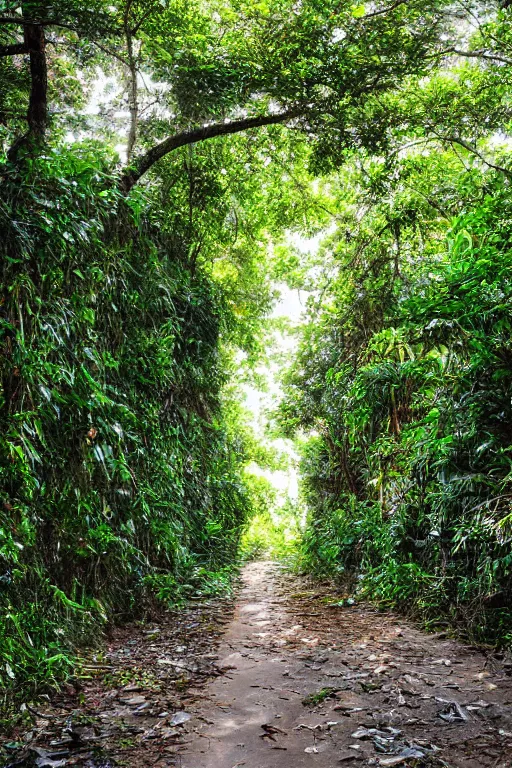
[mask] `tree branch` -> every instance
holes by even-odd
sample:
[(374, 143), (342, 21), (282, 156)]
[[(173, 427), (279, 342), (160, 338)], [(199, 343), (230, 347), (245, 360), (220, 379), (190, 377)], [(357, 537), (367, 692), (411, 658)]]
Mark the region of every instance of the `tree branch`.
[(78, 32), (80, 27), (75, 24), (69, 23), (55, 19), (47, 18), (36, 19), (38, 21), (31, 21), (21, 16), (13, 17), (0, 17), (0, 26), (3, 26), (12, 24), (25, 27), (31, 24), (37, 24), (44, 27), (49, 26), (66, 29)]
[(25, 42), (20, 43), (16, 43), (8, 45), (0, 45), (0, 57), (6, 57), (11, 56), (28, 53), (28, 48)]
[(486, 165), (494, 170), (501, 172), (509, 178), (512, 178), (512, 171), (502, 166), (493, 163), (480, 153), (476, 148), (472, 147), (469, 143), (457, 136), (447, 136), (438, 134), (434, 132), (434, 133), (440, 141), (444, 141), (453, 144), (457, 144), (481, 160)]
[(144, 23), (151, 15), (157, 7), (159, 3), (153, 3), (142, 15), (131, 31), (134, 36), (136, 35)]
[(302, 110), (295, 109), (280, 113), (261, 116), (207, 125), (179, 133), (171, 136), (152, 148), (138, 159), (132, 167), (125, 169), (120, 181), (120, 187), (125, 193), (129, 192), (132, 188), (149, 169), (161, 159), (178, 148), (221, 136), (234, 134), (254, 128), (284, 123), (302, 114)]
[(92, 38), (91, 43), (108, 55), (111, 56), (120, 62), (125, 66), (128, 66), (128, 61), (121, 55), (115, 51), (93, 39)]
[(11, 17), (0, 17), (0, 25), (7, 25), (13, 23), (11, 24), (19, 25), (23, 26), (27, 22), (20, 16), (15, 16)]
[(495, 61), (508, 65), (512, 65), (512, 59), (507, 58), (494, 54), (483, 51), (479, 51), (469, 52), (459, 50), (453, 47), (445, 50), (441, 52), (441, 54), (452, 53), (459, 56), (469, 58), (476, 58)]
[(364, 20), (386, 14), (407, 2), (407, 0), (397, 0), (391, 5), (386, 8), (369, 13), (361, 17), (362, 20)]

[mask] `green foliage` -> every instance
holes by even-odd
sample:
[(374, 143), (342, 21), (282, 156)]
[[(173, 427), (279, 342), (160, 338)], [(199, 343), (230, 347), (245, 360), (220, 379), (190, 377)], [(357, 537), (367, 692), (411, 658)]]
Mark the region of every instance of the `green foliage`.
[(194, 591), (212, 594), (225, 587), (250, 501), (240, 471), (249, 458), (223, 411), (222, 388), (229, 375), (228, 360), (220, 356), (220, 335), (228, 341), (233, 318), (226, 293), (198, 268), (193, 274), (165, 230), (150, 223), (166, 214), (141, 196), (126, 203), (110, 184), (108, 159), (95, 152), (54, 152), (34, 163), (31, 175), (3, 182), (0, 203), (2, 250), (0, 450), (0, 525), (1, 683), (6, 690), (53, 681), (67, 672), (74, 645), (91, 640), (105, 622), (140, 614), (152, 594), (175, 601)]
[[(312, 317), (281, 414), (285, 430), (316, 429), (304, 459), (311, 523), (303, 549), (311, 566), (324, 573), (363, 569), (368, 591), (399, 604), (414, 600), (428, 616), (449, 605), (457, 615), (480, 600), (475, 633), (505, 637), (509, 596), (510, 354), (508, 162), (490, 141), (510, 124), (510, 98), (503, 72), (510, 32), (507, 12), (489, 13), (474, 29), (472, 12), (457, 12), (447, 0), (411, 0), (377, 8), (336, 0), (208, 0), (27, 2), (4, 5), (0, 22), (0, 384), (0, 684), (6, 696), (31, 694), (42, 681), (53, 685), (68, 673), (75, 646), (96, 638), (104, 624), (142, 614), (153, 598), (177, 604), (194, 593), (211, 596), (226, 588), (244, 530), (244, 555), (288, 556), (297, 536), (296, 512), (269, 512), (269, 489), (243, 471), (251, 459), (270, 461), (244, 424), (236, 384), (262, 354), (264, 319), (273, 304), (272, 276), (313, 290)], [(271, 269), (268, 245), (287, 229), (312, 234), (336, 221), (336, 228), (309, 274), (291, 248), (278, 249)], [(438, 62), (452, 64), (458, 28), (484, 64), (438, 71)], [(255, 116), (264, 128), (221, 138)], [(440, 151), (404, 153), (404, 140)], [(320, 185), (311, 175), (344, 168)]]
[(296, 560), (301, 533), (299, 511), (296, 504), (288, 500), (281, 506), (276, 505), (276, 491), (265, 478), (247, 473), (246, 482), (251, 490), (252, 508), (252, 513), (241, 539), (240, 552), (242, 560), (269, 559), (282, 561), (291, 566)]
[[(375, 165), (364, 176), (350, 167), (340, 173), (340, 183), (350, 175), (352, 188), (337, 187), (344, 225), (330, 239), (331, 255), (324, 251), (328, 283), (321, 306), (311, 303), (312, 322), (304, 327), (301, 350), (287, 377), (287, 395), (280, 409), (280, 421), (288, 434), (299, 428), (315, 431), (302, 450), (302, 491), (309, 510), (309, 522), (302, 546), (303, 566), (319, 574), (351, 579), (359, 575), (359, 589), (368, 596), (419, 614), (429, 623), (447, 619), (481, 640), (511, 641), (512, 557), (510, 553), (510, 513), (512, 456), (510, 450), (512, 363), (510, 352), (512, 294), (509, 227), (512, 199), (503, 172), (461, 168), (459, 160), (448, 152), (443, 158), (426, 152), (403, 158), (393, 179), (382, 179)], [(358, 188), (368, 208), (358, 221), (358, 205), (353, 203)], [(443, 186), (433, 193), (439, 163), (444, 165)], [(444, 211), (454, 212), (448, 228)]]
[(330, 687), (326, 687), (321, 689), (318, 691), (307, 696), (301, 701), (304, 706), (316, 706), (324, 701), (329, 698), (334, 697), (338, 689)]
[(171, 573), (157, 574), (153, 573), (147, 576), (144, 581), (145, 585), (157, 599), (166, 606), (180, 606), (193, 597), (209, 598), (229, 594), (232, 588), (233, 577), (237, 571), (236, 564), (224, 566), (212, 571), (201, 565), (194, 565), (192, 560), (188, 569), (178, 578)]

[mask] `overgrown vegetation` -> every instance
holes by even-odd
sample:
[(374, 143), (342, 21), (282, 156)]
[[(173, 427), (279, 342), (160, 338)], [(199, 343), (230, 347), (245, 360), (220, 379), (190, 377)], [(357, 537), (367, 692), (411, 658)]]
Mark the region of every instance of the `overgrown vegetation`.
[[(66, 676), (75, 646), (92, 641), (102, 625), (142, 614), (152, 599), (180, 601), (193, 592), (214, 594), (226, 585), (250, 514), (257, 515), (244, 544), (246, 554), (287, 550), (279, 520), (269, 517), (268, 498), (243, 469), (261, 454), (243, 421), (238, 385), (263, 353), (265, 318), (273, 305), (272, 277), (317, 291), (281, 418), (287, 429), (316, 430), (305, 452), (305, 493), (312, 520), (304, 543), (308, 565), (321, 573), (363, 569), (367, 592), (394, 603), (414, 602), (431, 619), (448, 610), (480, 636), (509, 639), (509, 263), (510, 173), (506, 154), (497, 144), (508, 133), (510, 11), (487, 1), (468, 7), (443, 0), (411, 0), (377, 6), (327, 0), (243, 2), (239, 0), (91, 1), (5, 0), (0, 3), (0, 345), (0, 684), (7, 702)], [(331, 235), (312, 270), (285, 249), (268, 249), (286, 230), (310, 234), (330, 228)]]
[(242, 560), (268, 559), (277, 560), (290, 567), (295, 566), (302, 534), (302, 528), (299, 509), (296, 502), (288, 499), (283, 503), (278, 503), (276, 490), (266, 478), (252, 475), (247, 478), (251, 489), (252, 513), (248, 519), (248, 523), (241, 539), (240, 548), (240, 555)]
[[(511, 195), (508, 145), (503, 143), (509, 130), (509, 69), (492, 60), (505, 54), (488, 52), (484, 63), (460, 63), (426, 80), (410, 80), (399, 95), (375, 100), (371, 113), (380, 115), (381, 150), (357, 154), (329, 181), (326, 189), (336, 225), (320, 251), (295, 279), (312, 293), (299, 353), (287, 376), (287, 395), (280, 408), (280, 420), (288, 434), (300, 428), (311, 435), (302, 454), (303, 494), (309, 509), (309, 524), (303, 544), (303, 566), (318, 574), (353, 580), (357, 576), (362, 594), (420, 615), (431, 626), (449, 622), (478, 640), (512, 641), (511, 468), (511, 422), (512, 360), (510, 352), (512, 286), (510, 280)], [(511, 27), (508, 10), (474, 32), (469, 46), (480, 54), (485, 45), (503, 45)]]
[(240, 472), (247, 458), (243, 445), (236, 443), (223, 413), (221, 390), (230, 369), (219, 355), (219, 336), (228, 334), (231, 313), (223, 291), (199, 271), (194, 277), (165, 227), (152, 225), (159, 211), (141, 197), (128, 206), (116, 191), (101, 194), (108, 179), (91, 157), (52, 154), (34, 166), (34, 176), (3, 185), (3, 315), (4, 353), (2, 363), (2, 572), (4, 683), (18, 684), (25, 674), (36, 681), (45, 667), (51, 675), (68, 662), (62, 645), (92, 638), (98, 623), (139, 613), (148, 590), (173, 600), (187, 584), (204, 581), (207, 572), (222, 569), (235, 561), (238, 539), (249, 503)]

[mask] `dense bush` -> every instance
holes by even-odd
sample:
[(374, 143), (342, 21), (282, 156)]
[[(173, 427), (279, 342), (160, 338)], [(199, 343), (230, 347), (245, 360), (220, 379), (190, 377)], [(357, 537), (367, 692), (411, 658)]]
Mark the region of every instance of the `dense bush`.
[[(366, 257), (347, 271), (338, 255), (338, 276), (330, 288), (329, 305), (306, 327), (299, 357), (288, 375), (287, 397), (281, 407), (281, 420), (289, 430), (301, 427), (317, 431), (304, 446), (302, 462), (303, 493), (309, 508), (309, 523), (303, 544), (303, 565), (318, 574), (359, 581), (359, 589), (372, 598), (419, 613), (429, 624), (449, 620), (479, 639), (512, 642), (512, 487), (511, 483), (512, 365), (511, 195), (500, 174), (487, 175), (484, 189), (476, 176), (468, 187), (475, 197), (452, 222), (449, 230), (433, 217), (428, 205), (415, 200), (416, 218), (411, 221), (411, 198), (398, 183), (393, 198), (385, 202), (400, 228), (401, 256), (397, 266), (396, 231), (369, 239), (367, 230), (348, 246), (342, 234), (340, 252), (349, 261), (364, 240)], [(435, 244), (435, 250), (417, 252), (419, 230)], [(379, 228), (384, 204), (367, 227)], [(408, 218), (402, 214), (407, 200)]]
[(221, 289), (199, 269), (193, 275), (176, 244), (156, 223), (159, 211), (141, 196), (125, 201), (110, 182), (108, 163), (85, 151), (72, 153), (52, 152), (35, 164), (31, 174), (6, 180), (0, 187), (1, 285), (0, 518), (0, 683), (7, 689), (61, 675), (69, 663), (66, 649), (93, 637), (99, 624), (140, 614), (149, 593), (174, 598), (193, 581), (200, 590), (209, 572), (221, 570), (235, 560), (239, 537), (249, 504), (240, 471), (246, 459), (243, 444), (232, 439), (222, 408), (221, 390), (230, 369), (220, 358), (219, 336), (228, 332), (230, 310)]

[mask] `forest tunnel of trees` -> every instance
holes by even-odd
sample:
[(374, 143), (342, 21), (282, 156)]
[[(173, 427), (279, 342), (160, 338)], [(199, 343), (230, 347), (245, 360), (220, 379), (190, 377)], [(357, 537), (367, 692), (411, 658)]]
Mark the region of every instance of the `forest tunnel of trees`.
[[(264, 515), (270, 497), (264, 481), (245, 472), (251, 461), (269, 467), (277, 458), (250, 430), (242, 391), (267, 356), (277, 284), (285, 284), (309, 296), (292, 355), (281, 367), (281, 400), (268, 419), (272, 433), (293, 439), (300, 453), (301, 497), (308, 518), (297, 556), (301, 568), (318, 576), (346, 580), (360, 593), (385, 604), (414, 610), (427, 624), (449, 623), (476, 640), (508, 645), (512, 636), (512, 6), (490, 0), (118, 0), (0, 0), (0, 685), (5, 699), (66, 677), (76, 647), (92, 642), (102, 627), (143, 615), (155, 601), (175, 601), (223, 590), (238, 559), (241, 536), (253, 514)], [(320, 243), (309, 252), (297, 247), (297, 238)]]

